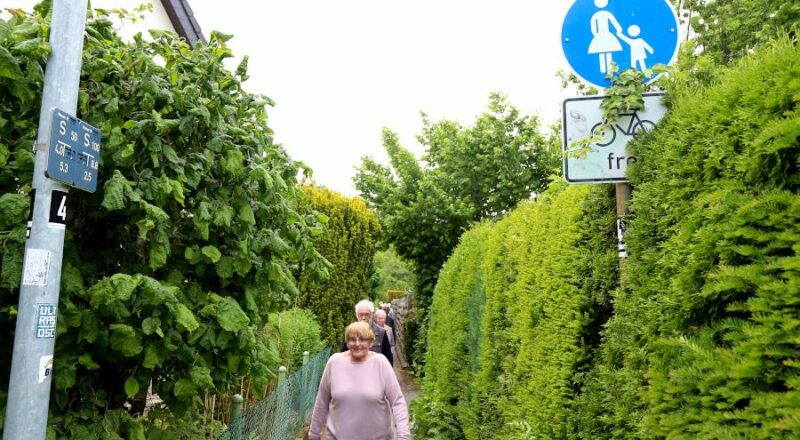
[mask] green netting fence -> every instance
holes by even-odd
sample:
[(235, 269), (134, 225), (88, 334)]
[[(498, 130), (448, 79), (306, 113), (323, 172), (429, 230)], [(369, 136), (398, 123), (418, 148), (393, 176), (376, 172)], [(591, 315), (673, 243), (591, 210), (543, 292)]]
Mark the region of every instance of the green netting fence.
[[(257, 403), (241, 411), (236, 410), (236, 400), (234, 406), (234, 413), (229, 428), (219, 436), (216, 440), (293, 440), (311, 416), (320, 380), (326, 363), (331, 353), (331, 349), (327, 348), (307, 361), (296, 371), (287, 377), (285, 371), (280, 374), (278, 385), (269, 396)], [(241, 396), (237, 403), (241, 404)]]

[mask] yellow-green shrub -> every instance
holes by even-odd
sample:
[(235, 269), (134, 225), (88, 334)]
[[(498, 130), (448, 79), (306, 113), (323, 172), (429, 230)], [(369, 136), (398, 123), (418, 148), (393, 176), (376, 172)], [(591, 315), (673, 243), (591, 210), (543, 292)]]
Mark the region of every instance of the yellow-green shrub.
[(414, 406), (417, 435), (424, 438), (473, 439), (498, 438), (518, 439), (532, 433), (545, 438), (563, 438), (570, 429), (573, 398), (581, 384), (582, 372), (587, 368), (600, 326), (609, 315), (608, 294), (616, 285), (617, 272), (613, 232), (613, 203), (607, 188), (568, 187), (562, 184), (552, 186), (539, 201), (524, 203), (495, 225), (483, 224), (467, 233), (443, 269), (435, 292), (428, 337), (428, 350), (422, 396)]
[(298, 300), (298, 305), (313, 312), (323, 330), (322, 339), (331, 346), (338, 347), (341, 343), (344, 327), (355, 320), (354, 309), (355, 303), (368, 296), (368, 277), (380, 230), (377, 218), (373, 211), (369, 210), (361, 199), (347, 197), (327, 189), (307, 186), (303, 188), (305, 195), (305, 210), (309, 213), (315, 212), (323, 214), (327, 219), (326, 224), (327, 234), (314, 238), (314, 246), (332, 265), (329, 271), (329, 279), (317, 283), (308, 278), (301, 279), (301, 293)]
[(763, 47), (731, 68), (716, 68), (717, 82), (708, 88), (679, 80), (669, 85), (671, 112), (652, 135), (631, 146), (639, 160), (630, 177), (635, 187), (628, 243), (630, 254), (622, 290), (614, 297), (615, 315), (607, 327), (595, 370), (581, 400), (582, 437), (600, 433), (617, 438), (682, 438), (705, 439), (734, 438), (800, 438), (800, 375), (797, 368), (800, 357), (800, 185), (800, 49), (787, 41), (779, 41)]

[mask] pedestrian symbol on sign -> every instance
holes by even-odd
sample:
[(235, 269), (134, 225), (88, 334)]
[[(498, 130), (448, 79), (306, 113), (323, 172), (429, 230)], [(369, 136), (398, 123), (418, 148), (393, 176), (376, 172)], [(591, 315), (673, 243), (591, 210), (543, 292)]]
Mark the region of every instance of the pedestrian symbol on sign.
[(616, 34), (620, 34), (622, 29), (617, 19), (608, 10), (603, 10), (608, 4), (608, 0), (595, 0), (594, 5), (601, 10), (593, 14), (591, 18), (591, 31), (594, 37), (592, 39), (588, 49), (589, 54), (599, 54), (599, 65), (601, 73), (606, 73), (611, 66), (612, 58), (612, 53), (622, 51), (622, 47), (619, 41), (610, 30), (610, 25), (615, 28)]
[(617, 65), (620, 71), (633, 68), (643, 71), (657, 64), (671, 64), (677, 52), (678, 28), (677, 16), (667, 0), (576, 0), (566, 15), (562, 29), (562, 47), (568, 62), (577, 75), (586, 81), (600, 87), (607, 87), (611, 84), (606, 75), (611, 69), (612, 63)]

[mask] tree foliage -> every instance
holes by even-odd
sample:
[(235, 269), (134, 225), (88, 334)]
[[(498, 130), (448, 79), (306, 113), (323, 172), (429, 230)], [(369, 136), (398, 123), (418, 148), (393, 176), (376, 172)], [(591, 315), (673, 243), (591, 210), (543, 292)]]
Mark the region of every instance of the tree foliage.
[[(457, 243), (460, 236), (473, 222), (502, 215), (522, 200), (545, 189), (548, 177), (558, 165), (558, 159), (553, 153), (553, 141), (542, 134), (538, 118), (520, 114), (501, 94), (491, 94), (488, 111), (479, 116), (474, 125), (466, 127), (457, 122), (444, 120), (435, 123), (423, 116), (423, 130), (419, 140), (427, 150), (422, 164), (406, 149), (401, 146), (396, 135), (386, 128), (383, 133), (383, 144), (390, 159), (390, 166), (384, 166), (369, 158), (364, 158), (355, 178), (356, 187), (365, 199), (379, 214), (385, 233), (385, 239), (394, 246), (400, 256), (413, 263), (417, 281), (415, 304), (422, 312), (415, 316), (424, 323), (425, 312), (430, 303), (439, 270)], [(420, 349), (413, 358), (420, 362), (424, 348), (420, 343)]]
[[(197, 409), (205, 390), (226, 391), (244, 374), (260, 384), (273, 376), (277, 361), (260, 335), (269, 314), (290, 305), (298, 293), (292, 273), (301, 264), (309, 273), (325, 271), (324, 261), (312, 245), (311, 233), (320, 227), (315, 218), (298, 214), (296, 177), (299, 167), (271, 140), (265, 108), (271, 100), (243, 92), (241, 84), (247, 77), (246, 58), (233, 73), (225, 70), (221, 62), (232, 55), (225, 42), (231, 37), (212, 33), (208, 46), (190, 47), (172, 32), (151, 31), (151, 42), (138, 34), (131, 43), (121, 41), (108, 17), (99, 12), (87, 25), (77, 115), (103, 132), (99, 190), (94, 194), (72, 192), (69, 199), (51, 406), (51, 432), (65, 438), (98, 438), (101, 431), (105, 438), (143, 438), (146, 428), (128, 415), (140, 413), (149, 383), (175, 416)], [(48, 55), (48, 25), (41, 10), (31, 17), (17, 10), (9, 21), (0, 21), (0, 208), (3, 234), (0, 324), (5, 327), (2, 372), (7, 378), (20, 273), (33, 159), (30, 146), (35, 138), (44, 66)], [(166, 430), (186, 439), (195, 436), (180, 417), (147, 427), (147, 436)]]
[(726, 64), (749, 53), (752, 49), (769, 41), (784, 32), (789, 32), (793, 35), (797, 36), (800, 19), (800, 1), (792, 0), (778, 2), (767, 0), (687, 0), (686, 7), (696, 13), (690, 22), (693, 30), (698, 34), (696, 38), (704, 53), (710, 56), (717, 62)]
[(374, 255), (369, 283), (371, 293), (370, 298), (378, 298), (383, 301), (388, 301), (387, 291), (401, 291), (405, 292), (412, 291), (415, 285), (415, 276), (410, 266), (397, 253), (391, 246), (387, 249), (378, 251)]
[(304, 193), (303, 212), (315, 213), (326, 226), (326, 233), (315, 236), (314, 240), (315, 246), (330, 264), (329, 277), (321, 282), (312, 277), (301, 276), (301, 293), (297, 300), (298, 305), (313, 312), (323, 329), (322, 338), (330, 347), (339, 347), (343, 338), (344, 328), (355, 320), (354, 307), (358, 301), (368, 296), (368, 281), (372, 263), (380, 233), (380, 226), (376, 215), (358, 198), (344, 196), (328, 189), (306, 186), (302, 188)]

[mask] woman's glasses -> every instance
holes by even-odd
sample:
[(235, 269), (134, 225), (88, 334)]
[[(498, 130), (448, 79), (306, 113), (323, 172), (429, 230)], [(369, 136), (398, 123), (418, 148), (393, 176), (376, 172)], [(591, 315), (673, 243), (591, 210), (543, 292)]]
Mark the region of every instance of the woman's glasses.
[(357, 338), (350, 338), (347, 340), (347, 344), (350, 345), (354, 345), (363, 343), (367, 343), (370, 341), (367, 339), (363, 339), (359, 337), (355, 337)]

